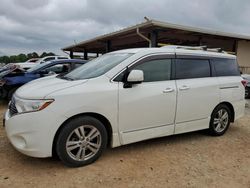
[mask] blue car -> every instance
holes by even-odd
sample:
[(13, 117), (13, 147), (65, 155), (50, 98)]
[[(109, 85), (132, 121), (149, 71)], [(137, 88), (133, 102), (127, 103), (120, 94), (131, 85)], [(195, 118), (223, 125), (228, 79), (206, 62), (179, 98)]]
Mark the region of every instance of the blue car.
[(25, 72), (20, 72), (16, 74), (8, 74), (1, 78), (0, 82), (2, 83), (1, 90), (1, 98), (6, 98), (10, 100), (14, 92), (21, 86), (33, 80), (43, 77), (56, 74), (65, 74), (78, 67), (86, 63), (87, 62), (86, 60), (72, 59), (65, 59), (63, 60), (57, 60), (49, 61), (45, 63), (36, 65), (36, 66), (30, 69)]

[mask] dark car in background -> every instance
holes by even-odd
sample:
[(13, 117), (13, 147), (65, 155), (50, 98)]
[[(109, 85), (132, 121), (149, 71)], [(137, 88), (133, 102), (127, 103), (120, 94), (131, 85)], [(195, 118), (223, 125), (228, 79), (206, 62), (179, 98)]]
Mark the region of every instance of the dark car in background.
[[(7, 75), (9, 76), (12, 75), (17, 75), (22, 74), (25, 70), (23, 69), (19, 66), (15, 64), (10, 63), (0, 68), (0, 87), (2, 87), (4, 85), (5, 81), (3, 78)], [(0, 88), (0, 96), (4, 95), (2, 94), (2, 90)]]
[(86, 60), (74, 59), (66, 59), (62, 60), (55, 60), (46, 62), (42, 64), (39, 64), (29, 70), (16, 73), (10, 73), (6, 75), (5, 75), (1, 78), (0, 76), (1, 89), (0, 87), (1, 93), (1, 98), (6, 98), (10, 100), (14, 92), (21, 86), (33, 80), (47, 76), (53, 75), (56, 74), (65, 74), (78, 67), (86, 63), (87, 62)]
[(243, 74), (241, 75), (243, 79), (247, 81), (245, 88), (245, 98), (250, 98), (250, 74)]

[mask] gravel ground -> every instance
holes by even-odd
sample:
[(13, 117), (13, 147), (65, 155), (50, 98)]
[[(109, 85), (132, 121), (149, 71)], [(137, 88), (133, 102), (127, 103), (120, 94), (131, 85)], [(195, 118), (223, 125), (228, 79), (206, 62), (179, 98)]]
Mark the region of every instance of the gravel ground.
[[(98, 161), (88, 166), (80, 168), (68, 168), (64, 166), (58, 161), (51, 159), (39, 159), (27, 157), (15, 151), (8, 141), (3, 127), (0, 125), (0, 188), (11, 187), (81, 187), (175, 187), (242, 187), (250, 188), (250, 109), (246, 107), (246, 116), (233, 124), (225, 135), (221, 137), (211, 137), (201, 132), (197, 132), (155, 139), (113, 149), (108, 149)], [(2, 115), (7, 106), (2, 102), (0, 105), (0, 115)]]

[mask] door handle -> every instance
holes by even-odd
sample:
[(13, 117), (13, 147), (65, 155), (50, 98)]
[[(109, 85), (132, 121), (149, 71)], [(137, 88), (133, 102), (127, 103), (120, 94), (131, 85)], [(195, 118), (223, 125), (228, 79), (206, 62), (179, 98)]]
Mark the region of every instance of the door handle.
[(187, 90), (191, 88), (185, 85), (182, 86), (178, 89), (181, 90)]
[(174, 91), (174, 89), (172, 88), (165, 88), (167, 89), (163, 90), (163, 93), (169, 93)]

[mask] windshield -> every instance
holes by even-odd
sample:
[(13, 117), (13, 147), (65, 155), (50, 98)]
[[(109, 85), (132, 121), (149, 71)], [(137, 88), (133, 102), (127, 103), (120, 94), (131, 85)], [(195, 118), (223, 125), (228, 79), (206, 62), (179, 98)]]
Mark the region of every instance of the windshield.
[(123, 61), (132, 55), (134, 55), (130, 53), (113, 53), (109, 54), (106, 54), (87, 63), (83, 65), (69, 73), (64, 76), (66, 78), (68, 78), (72, 80), (87, 79), (94, 78), (100, 76), (104, 74)]
[(48, 62), (46, 62), (42, 64), (38, 64), (31, 68), (26, 71), (29, 73), (36, 72), (37, 70), (51, 63), (49, 60)]

